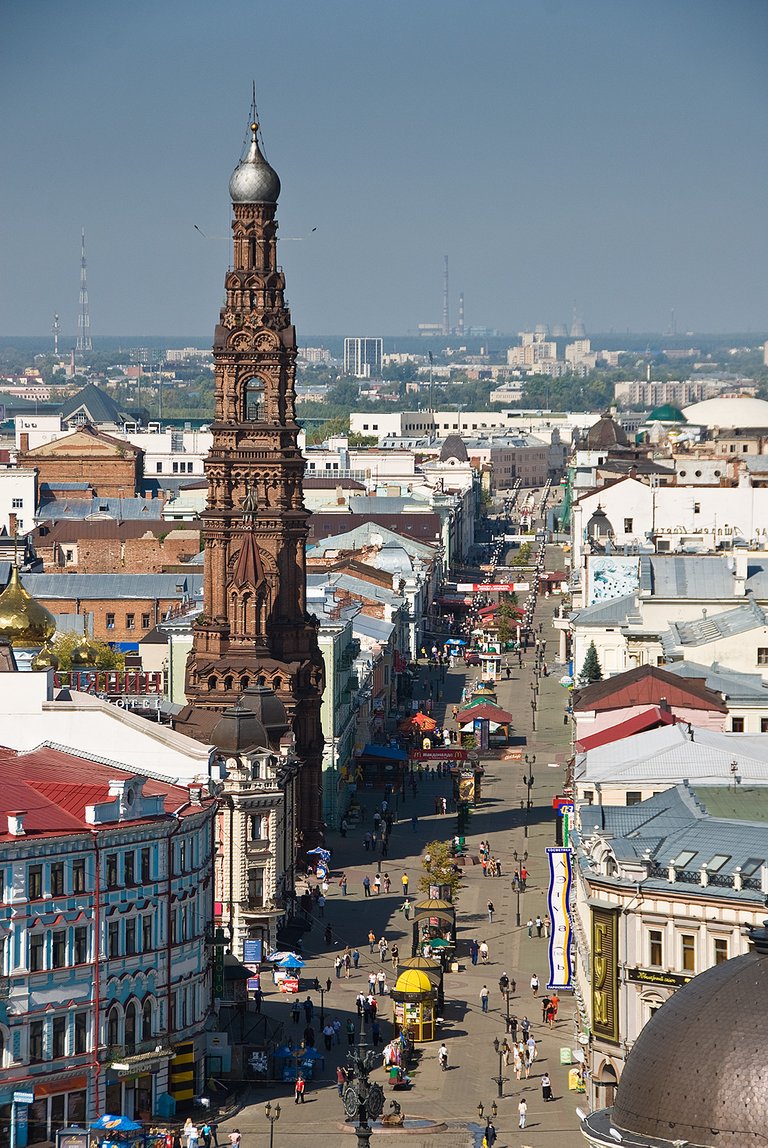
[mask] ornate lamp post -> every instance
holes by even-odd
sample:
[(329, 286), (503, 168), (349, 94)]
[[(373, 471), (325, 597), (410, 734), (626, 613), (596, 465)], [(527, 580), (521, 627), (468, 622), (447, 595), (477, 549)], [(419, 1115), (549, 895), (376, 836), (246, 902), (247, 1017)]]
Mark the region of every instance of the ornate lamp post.
[[(522, 882), (519, 878), (515, 884), (516, 900), (516, 924), (518, 928), (521, 924), (520, 901), (521, 886)], [(518, 855), (517, 851), (514, 851), (514, 859), (516, 864), (521, 860), (524, 862), (527, 861), (528, 855), (527, 849), (523, 854), (522, 858)]]
[(529, 811), (532, 804), (531, 791), (534, 783), (533, 768), (535, 764), (536, 758), (535, 754), (529, 758), (526, 754), (525, 759), (526, 763), (529, 767), (529, 774), (523, 776), (523, 783), (527, 788), (526, 811), (524, 831), (524, 836), (528, 838), (528, 829)]
[(491, 1106), (491, 1111), (490, 1115), (485, 1115), (485, 1109), (482, 1102), (478, 1103), (477, 1110), (480, 1121), (485, 1117), (486, 1125), (486, 1131), (498, 1114), (498, 1107), (494, 1099)]
[(274, 1125), (280, 1117), (281, 1111), (281, 1105), (278, 1103), (273, 1107), (270, 1101), (267, 1101), (265, 1105), (265, 1115), (270, 1123), (270, 1131), (269, 1148), (273, 1148), (274, 1142)]
[(369, 1082), (369, 1075), (379, 1055), (367, 1044), (363, 1023), (361, 1018), (361, 1034), (357, 1049), (347, 1052), (347, 1058), (353, 1073), (353, 1079), (345, 1085), (342, 1094), (344, 1110), (348, 1117), (357, 1120), (357, 1140), (358, 1148), (368, 1148), (372, 1132), (368, 1119), (378, 1119), (384, 1109), (384, 1091), (380, 1084)]
[(493, 1046), (495, 1051), (499, 1058), (499, 1064), (498, 1077), (492, 1078), (497, 1084), (499, 1098), (503, 1097), (503, 1086), (506, 1079), (503, 1074), (503, 1068), (504, 1050), (502, 1044), (499, 1042), (498, 1037), (494, 1039)]

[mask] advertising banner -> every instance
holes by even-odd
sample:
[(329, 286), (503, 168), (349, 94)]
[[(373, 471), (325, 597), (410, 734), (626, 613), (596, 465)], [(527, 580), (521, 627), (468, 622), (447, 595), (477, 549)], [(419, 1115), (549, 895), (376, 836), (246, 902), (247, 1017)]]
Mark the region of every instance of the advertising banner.
[(549, 945), (549, 979), (547, 985), (548, 989), (569, 989), (572, 985), (570, 901), (572, 875), (570, 850), (566, 848), (548, 848), (547, 852), (550, 872), (548, 898), (549, 913), (551, 922)]

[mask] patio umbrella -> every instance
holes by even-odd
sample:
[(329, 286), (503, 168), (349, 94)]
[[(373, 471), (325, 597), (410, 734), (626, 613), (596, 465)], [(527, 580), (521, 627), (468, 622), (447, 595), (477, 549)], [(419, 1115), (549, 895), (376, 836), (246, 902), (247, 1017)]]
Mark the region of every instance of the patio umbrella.
[(283, 959), (276, 962), (277, 966), (283, 968), (302, 968), (305, 966), (305, 962), (294, 954), (288, 954)]
[(410, 719), (412, 723), (422, 731), (432, 731), (437, 727), (437, 723), (435, 719), (428, 715), (421, 712), (418, 712)]
[(105, 1114), (90, 1126), (96, 1129), (102, 1129), (114, 1132), (128, 1132), (141, 1130), (142, 1125), (134, 1121), (123, 1115), (113, 1115)]
[(293, 951), (274, 951), (268, 955), (267, 960), (270, 963), (282, 964), (289, 959), (294, 960), (299, 960), (300, 958)]

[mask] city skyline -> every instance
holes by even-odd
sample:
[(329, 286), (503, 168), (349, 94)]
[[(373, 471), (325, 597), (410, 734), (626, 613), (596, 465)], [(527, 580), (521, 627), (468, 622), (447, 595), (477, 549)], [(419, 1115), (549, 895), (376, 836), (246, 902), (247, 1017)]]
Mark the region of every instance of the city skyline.
[(322, 7), (290, 0), (276, 25), (257, 6), (234, 0), (222, 11), (202, 2), (135, 3), (127, 11), (82, 0), (66, 11), (45, 0), (33, 7), (6, 8), (0, 20), (4, 48), (0, 82), (8, 111), (0, 131), (7, 172), (0, 223), (0, 336), (45, 335), (58, 312), (65, 348), (77, 332), (81, 228), (86, 230), (92, 337), (177, 332), (204, 337), (220, 301), (214, 288), (230, 259), (228, 182), (247, 132), (251, 79), (255, 78), (266, 155), (282, 177), (280, 259), (290, 280), (292, 309), (301, 333), (391, 334), (442, 321), (443, 255), (450, 257), (452, 323), (463, 291), (467, 323), (511, 333), (541, 322), (569, 325), (575, 308), (589, 331), (668, 330), (704, 332), (762, 330), (766, 326), (768, 246), (762, 202), (768, 163), (761, 144), (768, 116), (762, 58), (768, 12), (757, 0), (614, 4), (596, 0), (577, 6), (489, 0), (479, 8), (426, 1), (416, 10), (400, 0), (383, 7), (336, 0)]

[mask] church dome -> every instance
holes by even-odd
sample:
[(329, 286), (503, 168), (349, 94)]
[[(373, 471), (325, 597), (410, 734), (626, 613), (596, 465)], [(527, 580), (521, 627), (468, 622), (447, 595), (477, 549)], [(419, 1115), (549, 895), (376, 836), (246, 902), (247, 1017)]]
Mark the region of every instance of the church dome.
[(31, 666), (33, 671), (42, 671), (53, 668), (55, 671), (58, 667), (58, 659), (50, 645), (45, 644), (32, 659)]
[(765, 1114), (768, 1109), (768, 1075), (765, 1071), (765, 1034), (768, 1017), (768, 928), (752, 929), (753, 948), (748, 954), (728, 960), (699, 974), (670, 997), (642, 1030), (628, 1056), (610, 1117), (617, 1130), (631, 1134), (631, 1143), (674, 1144), (687, 1143), (705, 1148), (742, 1148), (765, 1141)]
[(99, 653), (98, 647), (89, 639), (85, 633), (78, 643), (73, 648), (71, 657), (72, 669), (93, 668), (96, 664)]
[(230, 195), (233, 203), (276, 203), (279, 196), (281, 187), (278, 175), (264, 157), (260, 149), (258, 139), (258, 123), (253, 121), (250, 126), (252, 138), (248, 151), (231, 176), (229, 186)]
[(600, 419), (586, 431), (586, 450), (609, 450), (615, 448), (628, 446), (627, 436), (622, 427), (611, 417), (610, 413), (605, 412)]
[(245, 709), (239, 705), (225, 709), (211, 732), (210, 741), (224, 754), (238, 754), (260, 749), (269, 749), (269, 738), (263, 725), (254, 713)]
[(14, 648), (42, 647), (55, 633), (56, 627), (54, 616), (25, 590), (19, 578), (18, 569), (14, 566), (7, 586), (0, 596), (0, 637), (6, 638)]
[(440, 452), (439, 461), (444, 462), (453, 459), (459, 462), (466, 463), (469, 461), (468, 453), (465, 444), (459, 435), (448, 435), (444, 441)]

